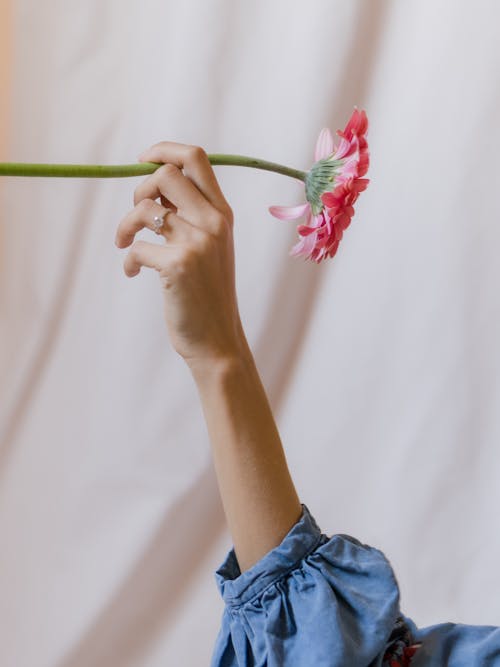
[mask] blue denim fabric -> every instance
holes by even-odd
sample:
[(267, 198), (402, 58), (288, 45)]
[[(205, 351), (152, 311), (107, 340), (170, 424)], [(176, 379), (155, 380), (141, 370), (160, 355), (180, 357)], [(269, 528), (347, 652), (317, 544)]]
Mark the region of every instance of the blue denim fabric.
[(500, 627), (471, 625), (447, 622), (425, 627), (419, 629), (411, 619), (402, 615), (415, 641), (423, 643), (411, 662), (411, 667), (436, 667), (445, 665), (451, 667), (500, 667)]
[(392, 567), (383, 553), (347, 535), (337, 534), (330, 538), (322, 533), (306, 505), (302, 504), (303, 511), (301, 517), (278, 546), (270, 551), (248, 570), (241, 574), (233, 547), (215, 574), (215, 580), (225, 605), (221, 626), (212, 656), (211, 667), (383, 667), (384, 654), (397, 620), (403, 618), (415, 643), (423, 642), (411, 661), (411, 667), (452, 665), (456, 667), (500, 666), (500, 629), (492, 626), (470, 626), (448, 623), (419, 630), (409, 618), (401, 614), (399, 607), (400, 592)]

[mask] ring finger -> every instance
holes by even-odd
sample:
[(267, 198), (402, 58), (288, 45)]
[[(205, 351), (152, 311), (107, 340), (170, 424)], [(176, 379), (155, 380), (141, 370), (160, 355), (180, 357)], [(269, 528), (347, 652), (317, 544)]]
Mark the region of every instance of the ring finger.
[[(132, 209), (119, 224), (116, 232), (115, 243), (117, 247), (122, 248), (128, 247), (133, 241), (136, 233), (144, 228), (148, 228), (155, 232), (170, 242), (179, 243), (187, 239), (188, 235), (192, 236), (195, 229), (193, 225), (176, 214), (171, 208), (165, 207), (151, 199), (144, 199)], [(163, 224), (161, 228), (157, 230), (154, 220), (163, 219)]]

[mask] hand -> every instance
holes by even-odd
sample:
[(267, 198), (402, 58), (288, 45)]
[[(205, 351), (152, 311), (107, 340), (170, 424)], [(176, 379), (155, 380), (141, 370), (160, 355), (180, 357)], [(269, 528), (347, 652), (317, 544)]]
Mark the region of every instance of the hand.
[(137, 275), (143, 265), (159, 271), (164, 299), (164, 312), (169, 335), (174, 348), (189, 364), (229, 358), (239, 354), (244, 338), (236, 298), (233, 231), (233, 213), (221, 190), (205, 151), (200, 147), (165, 141), (153, 146), (140, 155), (140, 161), (165, 163), (138, 186), (134, 193), (134, 207), (118, 225), (115, 242), (119, 248), (128, 247), (139, 230), (146, 227), (154, 230), (153, 221), (155, 216), (164, 216), (167, 206), (174, 212), (167, 214), (161, 233), (167, 244), (159, 245), (139, 240), (133, 242), (124, 262), (124, 273), (130, 277)]

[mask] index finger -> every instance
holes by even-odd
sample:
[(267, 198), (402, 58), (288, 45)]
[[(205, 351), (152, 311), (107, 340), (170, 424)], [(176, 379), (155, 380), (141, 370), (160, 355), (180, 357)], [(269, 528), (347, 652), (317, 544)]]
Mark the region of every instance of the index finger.
[(229, 205), (223, 194), (207, 155), (202, 147), (166, 141), (162, 141), (143, 152), (139, 157), (140, 161), (171, 163), (184, 171), (185, 175), (191, 179), (209, 202), (219, 210), (227, 209)]

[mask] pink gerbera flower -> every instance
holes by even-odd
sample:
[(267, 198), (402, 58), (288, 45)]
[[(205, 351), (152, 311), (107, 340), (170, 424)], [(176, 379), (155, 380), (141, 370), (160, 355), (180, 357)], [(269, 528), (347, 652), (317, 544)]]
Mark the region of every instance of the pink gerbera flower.
[(336, 147), (330, 129), (323, 127), (317, 140), (314, 157), (315, 161), (305, 178), (306, 203), (292, 207), (272, 206), (268, 209), (272, 215), (283, 220), (292, 220), (307, 215), (306, 225), (298, 225), (297, 230), (302, 239), (291, 249), (290, 256), (301, 256), (319, 263), (327, 257), (334, 257), (344, 231), (349, 225), (354, 214), (353, 206), (359, 195), (368, 185), (369, 179), (362, 178), (367, 172), (369, 164), (369, 153), (366, 138), (368, 123), (365, 111), (359, 111), (356, 106), (343, 132), (337, 131), (340, 141)]

